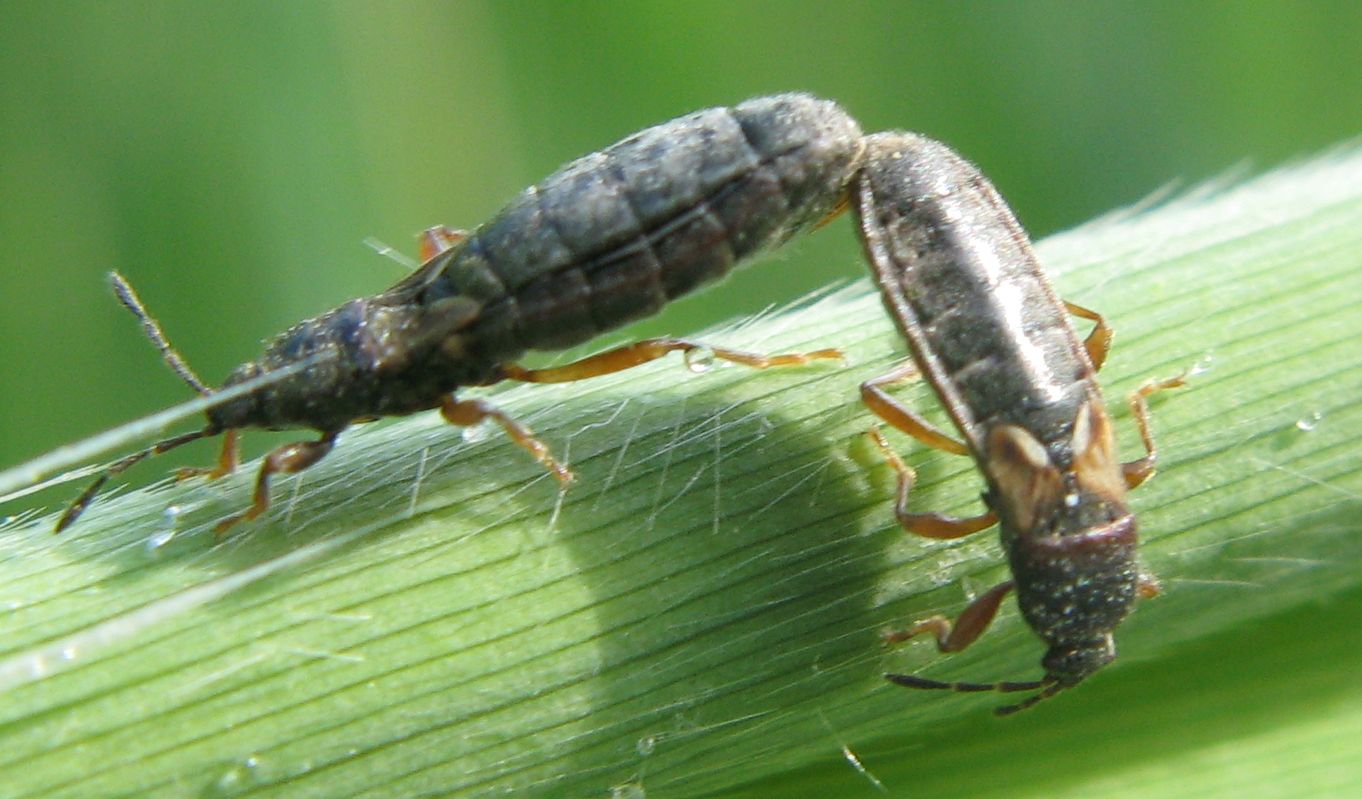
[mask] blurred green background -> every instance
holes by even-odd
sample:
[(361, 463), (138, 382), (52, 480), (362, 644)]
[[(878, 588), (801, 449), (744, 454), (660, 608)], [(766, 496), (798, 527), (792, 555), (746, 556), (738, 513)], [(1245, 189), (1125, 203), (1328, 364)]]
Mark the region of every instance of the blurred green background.
[[(10, 2), (0, 4), (0, 366), (0, 467), (189, 397), (111, 298), (102, 275), (114, 267), (127, 273), (188, 360), (212, 383), (257, 352), (259, 340), (350, 297), (385, 288), (403, 269), (362, 244), (370, 236), (412, 253), (415, 233), (436, 222), (471, 227), (560, 164), (645, 126), (694, 109), (797, 88), (840, 100), (870, 130), (905, 126), (943, 139), (983, 166), (1038, 237), (1172, 186), (1193, 184), (1245, 165), (1256, 170), (1348, 140), (1362, 130), (1362, 5), (1354, 3), (822, 3), (634, 3)], [(682, 333), (863, 274), (850, 226), (839, 225), (644, 325), (644, 331)]]

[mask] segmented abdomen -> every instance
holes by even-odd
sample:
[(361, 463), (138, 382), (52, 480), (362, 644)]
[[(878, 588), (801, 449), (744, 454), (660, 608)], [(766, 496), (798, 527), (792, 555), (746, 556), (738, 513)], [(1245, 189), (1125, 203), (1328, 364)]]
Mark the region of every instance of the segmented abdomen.
[(469, 351), (490, 364), (514, 359), (526, 350), (565, 348), (657, 311), (666, 303), (726, 274), (739, 261), (780, 243), (824, 217), (842, 200), (847, 183), (859, 164), (862, 147), (859, 125), (834, 103), (798, 93), (751, 100), (734, 107), (705, 110), (641, 131), (606, 149), (580, 158), (526, 191), (493, 219), (477, 229), (420, 293), (423, 304), (458, 294), (483, 303), (477, 321), (462, 333)]
[(977, 454), (983, 451), (981, 438), (992, 424), (1004, 422), (1021, 426), (1043, 443), (1066, 441), (1080, 405), (1088, 401), (1101, 406), (1091, 367), (1071, 325), (1065, 307), (1051, 289), (1022, 227), (988, 180), (974, 166), (937, 141), (912, 133), (884, 133), (867, 137), (866, 165), (859, 182), (861, 196), (858, 208), (867, 248), (882, 248), (881, 258), (870, 257), (886, 306), (946, 408)]

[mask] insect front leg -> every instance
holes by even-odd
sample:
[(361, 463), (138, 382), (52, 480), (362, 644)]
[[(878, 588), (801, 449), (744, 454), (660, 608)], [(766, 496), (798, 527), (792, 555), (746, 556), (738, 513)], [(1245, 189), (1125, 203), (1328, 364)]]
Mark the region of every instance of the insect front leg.
[(886, 632), (883, 637), (887, 644), (899, 643), (923, 633), (932, 632), (940, 652), (949, 653), (962, 651), (979, 638), (995, 617), (1002, 601), (1014, 588), (1014, 581), (1006, 581), (992, 588), (972, 601), (953, 623), (945, 616), (937, 615), (915, 623), (905, 630)]
[(317, 441), (296, 442), (278, 447), (266, 456), (257, 477), (252, 505), (243, 512), (222, 519), (215, 527), (215, 534), (220, 537), (235, 524), (256, 518), (268, 509), (270, 503), (269, 494), (269, 477), (275, 473), (290, 474), (299, 472), (315, 464), (331, 451), (339, 434), (336, 430), (325, 434)]
[(223, 445), (219, 455), (218, 462), (214, 467), (181, 467), (176, 472), (176, 480), (183, 480), (196, 476), (204, 476), (209, 480), (215, 480), (234, 472), (239, 464), (239, 430), (231, 429), (224, 432)]

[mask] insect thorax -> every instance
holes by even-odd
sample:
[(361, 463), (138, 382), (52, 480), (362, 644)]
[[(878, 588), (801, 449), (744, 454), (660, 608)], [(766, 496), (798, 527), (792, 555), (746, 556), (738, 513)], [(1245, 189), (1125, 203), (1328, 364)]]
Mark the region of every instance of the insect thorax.
[(324, 431), (338, 431), (357, 419), (412, 413), (432, 408), (457, 387), (488, 382), (495, 367), (482, 359), (469, 356), (461, 344), (461, 331), (473, 317), (465, 303), (401, 304), (386, 302), (381, 298), (355, 299), (323, 315), (301, 322), (271, 341), (260, 359), (238, 366), (224, 382), (225, 387), (304, 362), (308, 364), (302, 370), (265, 385), (245, 397), (209, 411), (210, 422), (219, 428), (258, 427), (273, 429), (308, 427)]

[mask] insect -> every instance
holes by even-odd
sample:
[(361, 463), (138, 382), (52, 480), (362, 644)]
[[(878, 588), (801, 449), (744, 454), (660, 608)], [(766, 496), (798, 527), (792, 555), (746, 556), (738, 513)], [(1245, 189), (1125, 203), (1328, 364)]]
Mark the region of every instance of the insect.
[[(930, 538), (955, 539), (998, 524), (1013, 576), (974, 600), (954, 623), (938, 615), (888, 637), (892, 642), (931, 632), (943, 652), (961, 651), (983, 634), (1007, 594), (1015, 592), (1024, 618), (1048, 646), (1041, 680), (991, 683), (941, 682), (892, 673), (887, 679), (914, 688), (1037, 692), (999, 713), (1020, 711), (1079, 683), (1115, 658), (1113, 632), (1139, 597), (1157, 594), (1157, 583), (1138, 568), (1136, 523), (1125, 493), (1152, 476), (1158, 456), (1146, 409), (1149, 395), (1184, 384), (1182, 376), (1144, 385), (1129, 400), (1147, 454), (1129, 463), (1118, 462), (1110, 420), (1094, 377), (1110, 347), (1111, 329), (1101, 314), (1058, 300), (1041, 270), (1025, 232), (980, 171), (940, 143), (908, 132), (862, 136), (857, 123), (832, 102), (789, 93), (703, 111), (648, 129), (565, 166), (471, 233), (435, 227), (422, 240), (423, 266), (391, 288), (296, 325), (272, 341), (261, 357), (232, 371), (223, 388), (304, 365), (303, 369), (212, 408), (205, 428), (170, 438), (115, 462), (66, 510), (56, 529), (72, 524), (110, 477), (144, 459), (202, 437), (225, 436), (217, 467), (180, 473), (219, 477), (237, 468), (237, 432), (244, 428), (314, 428), (321, 438), (281, 446), (265, 456), (249, 508), (218, 523), (219, 533), (268, 509), (270, 476), (305, 470), (331, 451), (341, 431), (355, 422), (437, 408), (454, 425), (493, 420), (565, 484), (572, 475), (529, 430), (484, 400), (457, 398), (457, 390), (504, 381), (568, 382), (618, 371), (701, 344), (671, 337), (641, 341), (555, 368), (528, 369), (516, 363), (527, 351), (563, 349), (643, 316), (729, 272), (735, 265), (851, 208), (886, 307), (909, 345), (912, 363), (861, 385), (863, 402), (886, 422), (935, 448), (973, 457), (985, 479), (987, 512), (964, 520), (907, 508), (915, 476), (876, 427), (870, 434), (898, 475), (897, 519), (906, 530)], [(964, 440), (952, 438), (888, 395), (886, 387), (917, 374), (928, 379)], [(185, 364), (125, 280), (115, 274), (114, 289), (177, 374), (199, 393), (212, 393)], [(768, 356), (707, 347), (717, 357), (763, 369), (841, 356), (836, 350)], [(1071, 313), (1096, 323), (1082, 343), (1067, 317)]]
[[(141, 461), (201, 438), (223, 435), (223, 446), (215, 468), (180, 470), (179, 476), (221, 477), (237, 468), (239, 430), (312, 428), (320, 437), (279, 446), (263, 459), (250, 507), (217, 523), (218, 534), (267, 510), (271, 476), (299, 472), (323, 459), (350, 423), (438, 408), (445, 419), (459, 426), (492, 420), (565, 484), (573, 475), (531, 431), (485, 400), (457, 397), (459, 389), (510, 380), (540, 383), (574, 381), (630, 368), (675, 351), (692, 352), (702, 345), (684, 339), (656, 338), (613, 349), (563, 366), (530, 370), (515, 363), (528, 351), (564, 349), (647, 315), (840, 211), (864, 149), (858, 124), (834, 103), (800, 94), (785, 94), (695, 113), (639, 132), (604, 150), (579, 158), (521, 194), (491, 220), (466, 235), (441, 229), (426, 236), (424, 265), (381, 294), (355, 300), (294, 326), (268, 343), (262, 356), (233, 370), (223, 389), (306, 361), (306, 367), (208, 410), (206, 426), (156, 443), (111, 464), (67, 509), (55, 526), (58, 532), (74, 523), (108, 479)], [(185, 364), (123, 277), (113, 275), (114, 290), (176, 373), (200, 395), (212, 392)], [(763, 369), (841, 356), (836, 350), (767, 356), (706, 346), (715, 357)]]
[[(1128, 463), (1118, 462), (1110, 420), (1094, 377), (1110, 346), (1111, 329), (1100, 314), (1058, 299), (1041, 270), (1025, 232), (989, 181), (973, 166), (939, 142), (906, 132), (867, 136), (867, 156), (853, 189), (852, 205), (867, 256), (886, 307), (910, 349), (911, 363), (861, 385), (862, 401), (885, 422), (932, 447), (974, 458), (986, 481), (985, 513), (968, 519), (911, 511), (907, 504), (916, 475), (891, 448), (877, 426), (870, 435), (898, 475), (897, 519), (908, 532), (934, 539), (954, 539), (998, 524), (1013, 576), (979, 596), (953, 621), (938, 615), (886, 636), (892, 643), (930, 632), (942, 653), (964, 650), (985, 631), (1006, 595), (1015, 592), (1023, 618), (1048, 646), (1040, 680), (996, 683), (942, 682), (889, 673), (885, 678), (905, 687), (962, 691), (1036, 691), (1022, 702), (998, 708), (999, 715), (1016, 713), (1077, 684), (1115, 659), (1113, 632), (1139, 597), (1157, 595), (1158, 582), (1140, 571), (1136, 558), (1137, 527), (1125, 494), (1153, 474), (1158, 454), (1148, 421), (1147, 396), (1183, 384), (1182, 377), (1146, 384), (1129, 397), (1146, 455)], [(885, 388), (916, 375), (926, 377), (964, 440), (955, 439), (891, 397)], [(1095, 322), (1093, 332), (1081, 344), (1067, 314)]]

